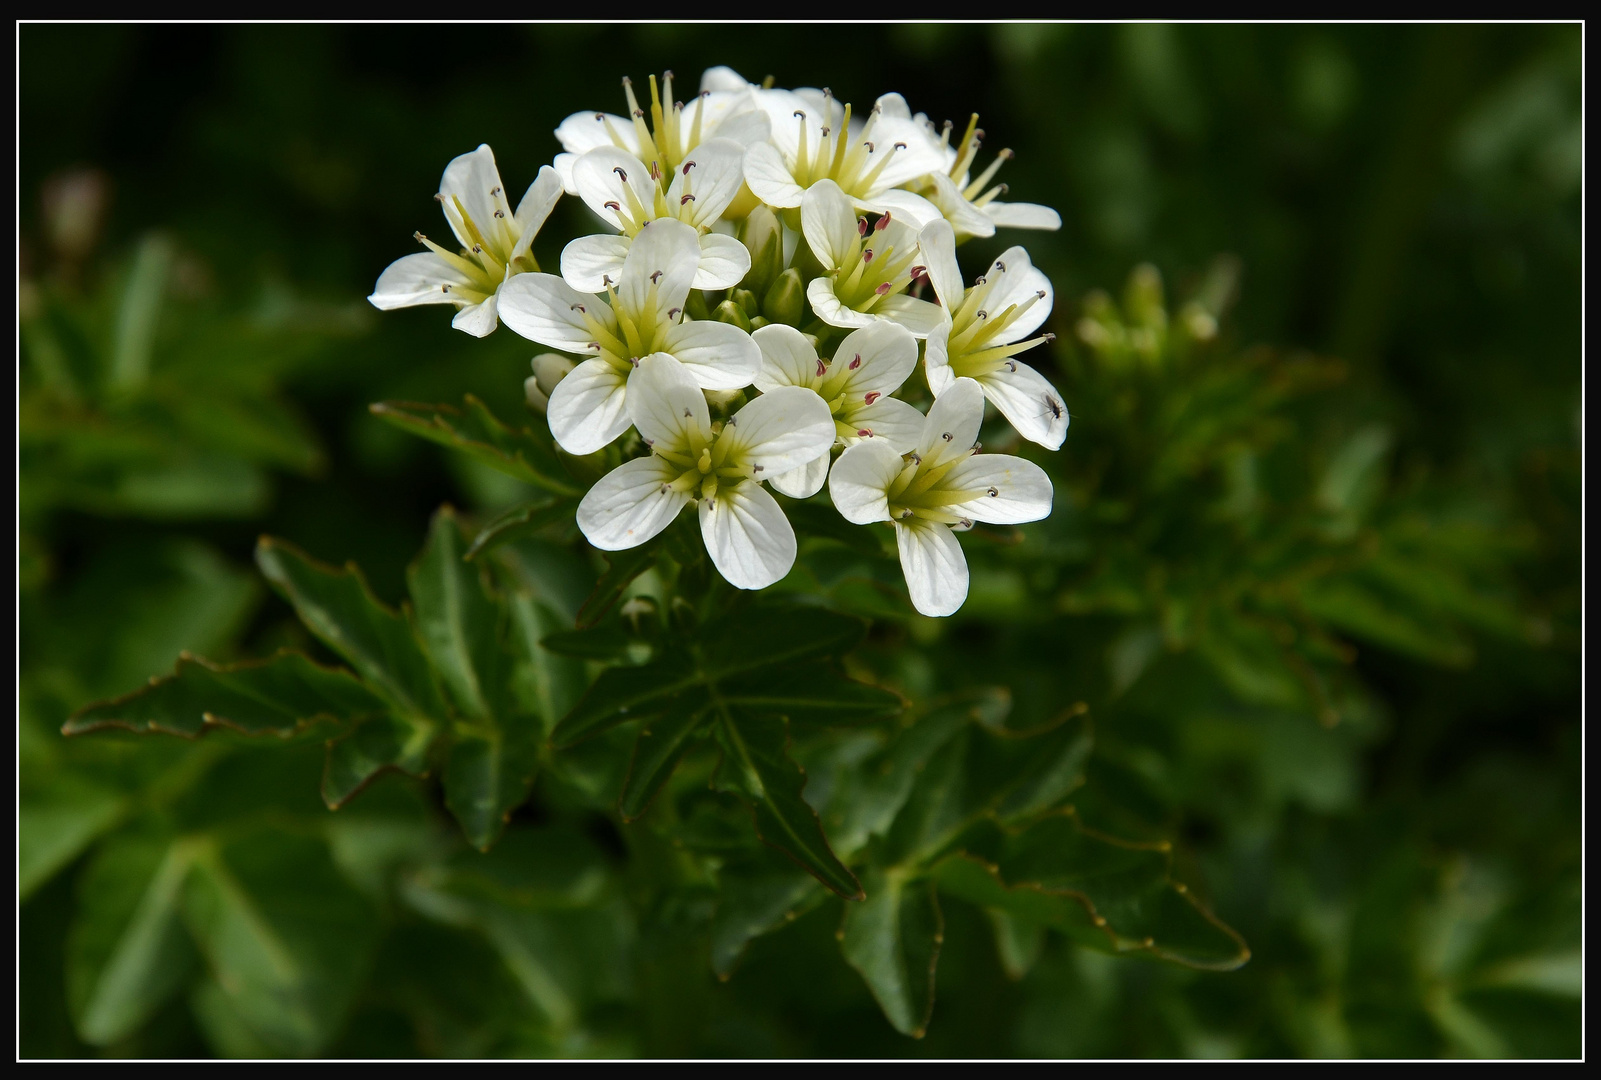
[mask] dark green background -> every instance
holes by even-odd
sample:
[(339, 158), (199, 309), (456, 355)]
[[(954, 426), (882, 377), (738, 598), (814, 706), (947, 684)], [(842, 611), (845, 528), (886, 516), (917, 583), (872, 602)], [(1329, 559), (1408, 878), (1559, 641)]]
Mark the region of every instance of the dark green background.
[[(1395, 433), (1397, 475), (1427, 476), (1518, 504), (1517, 526), (1540, 538), (1514, 572), (1526, 604), (1552, 629), (1541, 649), (1485, 644), (1471, 668), (1445, 671), (1377, 650), (1362, 653), (1359, 671), (1389, 704), (1390, 723), (1356, 760), (1355, 801), (1327, 812), (1290, 800), (1251, 819), (1191, 813), (1182, 840), (1211, 871), (1220, 913), (1251, 940), (1257, 958), (1237, 975), (1180, 978), (1141, 964), (1112, 977), (1059, 962), (993, 994), (994, 960), (950, 950), (931, 1039), (914, 1045), (890, 1033), (834, 954), (802, 971), (795, 959), (832, 946), (827, 926), (796, 927), (797, 943), (754, 959), (745, 985), (766, 989), (801, 979), (842, 1005), (776, 1024), (772, 1039), (716, 1031), (643, 1045), (700, 1053), (883, 1054), (1309, 1054), (1340, 1046), (1292, 1034), (1315, 1025), (1319, 962), (1295, 935), (1328, 913), (1269, 884), (1285, 848), (1246, 843), (1242, 829), (1276, 834), (1348, 905), (1384, 905), (1380, 878), (1404, 895), (1417, 852), (1443, 867), (1459, 851), (1528, 886), (1533, 907), (1571, 886), (1578, 850), (1577, 512), (1580, 350), (1580, 31), (1574, 26), (853, 26), (95, 27), (26, 25), (20, 29), (20, 181), (24, 275), (54, 272), (39, 210), (46, 181), (70, 168), (101, 169), (112, 192), (104, 237), (81, 273), (119, 264), (149, 229), (171, 234), (195, 271), (200, 303), (246, 314), (292, 298), (314, 344), (276, 376), (323, 443), (319, 469), (275, 474), (271, 497), (243, 519), (173, 523), (55, 509), (24, 524), (49, 554), (23, 617), (23, 671), (60, 664), (65, 612), (119, 612), (98, 583), (142, 578), (138, 556), (177, 535), (198, 537), (242, 568), (259, 533), (288, 537), (325, 561), (359, 560), (382, 598), (393, 601), (437, 504), (493, 505), (491, 482), (371, 419), (365, 405), (378, 399), (451, 400), (468, 391), (514, 415), (533, 346), (503, 329), (481, 343), (452, 330), (437, 307), (378, 316), (362, 300), (384, 265), (414, 249), (409, 234), (443, 228), (430, 197), (449, 158), (489, 141), (508, 186), (521, 190), (559, 148), (550, 130), (571, 111), (623, 108), (617, 77), (673, 68), (687, 84), (714, 63), (783, 85), (824, 85), (858, 106), (891, 89), (937, 120), (980, 112), (989, 150), (1012, 147), (1008, 198), (1054, 205), (1065, 222), (1060, 234), (1013, 233), (963, 250), (969, 269), (1007, 242), (1023, 242), (1057, 287), (1056, 333), (1070, 337), (1079, 296), (1093, 287), (1118, 288), (1136, 263), (1153, 262), (1179, 295), (1223, 252), (1243, 265), (1233, 336), (1347, 360), (1351, 376), (1325, 406), (1353, 422), (1383, 422)], [(60, 1003), (60, 940), (74, 900), (68, 872), (23, 908), (23, 1054), (78, 1053)], [(1358, 1044), (1353, 1052), (1429, 1056), (1462, 1048), (1408, 1021)], [(132, 688), (148, 673), (99, 662), (59, 709)], [(286, 607), (267, 599), (234, 638), (244, 655), (283, 641)], [(567, 199), (534, 249), (545, 267), (585, 221)], [(1571, 1053), (1576, 1028), (1514, 1045), (1519, 1053)], [(188, 1027), (147, 1052), (204, 1052)], [(1399, 1015), (1406, 1010), (1378, 993), (1347, 1008)], [(1385, 956), (1413, 947), (1399, 913)], [(1080, 461), (1072, 428), (1058, 468)], [(792, 1007), (773, 989), (771, 1017)]]

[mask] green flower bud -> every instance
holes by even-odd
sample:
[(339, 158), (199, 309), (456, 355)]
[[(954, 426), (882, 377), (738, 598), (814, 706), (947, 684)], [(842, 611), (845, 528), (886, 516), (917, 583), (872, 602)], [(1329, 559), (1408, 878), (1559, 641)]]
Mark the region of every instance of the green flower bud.
[(747, 332), (751, 329), (750, 320), (745, 311), (740, 305), (731, 300), (726, 300), (719, 304), (712, 317), (715, 320), (731, 324)]
[(753, 291), (743, 288), (735, 288), (730, 295), (730, 299), (741, 307), (747, 316), (753, 319), (760, 315), (760, 306), (756, 295)]
[(798, 327), (804, 315), (805, 303), (805, 288), (799, 271), (792, 268), (781, 273), (763, 299), (762, 312), (771, 321)]
[(749, 251), (751, 258), (751, 268), (742, 284), (758, 296), (764, 294), (784, 268), (782, 228), (772, 209), (760, 203), (746, 218), (739, 228), (739, 238)]

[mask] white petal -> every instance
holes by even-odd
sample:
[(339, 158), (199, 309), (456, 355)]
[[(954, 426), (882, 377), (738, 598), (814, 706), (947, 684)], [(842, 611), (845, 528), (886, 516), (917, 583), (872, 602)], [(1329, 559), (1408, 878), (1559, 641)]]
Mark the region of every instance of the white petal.
[(986, 276), (990, 287), (983, 300), (984, 306), (993, 318), (1013, 304), (1021, 305), (1044, 292), (1044, 299), (1037, 299), (1003, 334), (992, 340), (993, 344), (1007, 344), (1026, 337), (1040, 326), (1050, 314), (1054, 301), (1054, 290), (1048, 278), (1033, 265), (1025, 249), (1014, 245), (995, 260)]
[(770, 125), (767, 115), (753, 106), (737, 111), (733, 111), (718, 122), (714, 131), (717, 137), (729, 139), (747, 148), (767, 143), (769, 137)]
[[(840, 418), (857, 429), (857, 435), (845, 441), (852, 442), (858, 439), (879, 439), (889, 444), (900, 455), (915, 449), (921, 437), (925, 416), (909, 403), (893, 398), (886, 397), (852, 410)], [(863, 431), (870, 433), (864, 436)]]
[(869, 197), (857, 200), (858, 204), (879, 213), (891, 213), (893, 220), (901, 221), (916, 230), (933, 221), (942, 220), (943, 216), (939, 207), (921, 196), (902, 189), (891, 189), (878, 192)]
[(573, 168), (580, 155), (564, 152), (556, 155), (552, 162), (552, 166), (556, 172), (563, 186), (564, 191), (570, 195), (577, 195), (578, 191), (572, 175)]
[(570, 114), (554, 131), (566, 152), (581, 155), (597, 147), (618, 145), (613, 138), (613, 132), (621, 140), (622, 148), (637, 156), (639, 149), (639, 143), (631, 121), (615, 115), (591, 112)]
[(627, 405), (626, 379), (608, 362), (595, 357), (581, 363), (565, 376), (550, 393), (547, 415), (552, 435), (564, 450), (573, 455), (589, 454), (606, 446), (627, 430), (631, 422)]
[(800, 203), (802, 231), (811, 250), (823, 267), (832, 270), (840, 267), (850, 248), (859, 237), (857, 216), (852, 202), (833, 180), (819, 180), (806, 190)]
[(614, 285), (618, 280), (630, 246), (630, 238), (620, 235), (593, 234), (575, 239), (564, 248), (561, 257), (561, 274), (566, 283), (578, 292), (594, 294), (604, 292), (608, 277)]
[(691, 223), (697, 227), (707, 226), (716, 221), (738, 193), (743, 182), (744, 145), (725, 138), (713, 138), (702, 141), (676, 169), (666, 198), (668, 206), (676, 213), (683, 204), (684, 197), (690, 194)]
[[(821, 138), (821, 128), (826, 125), (837, 126), (837, 120), (842, 110), (837, 102), (832, 103), (831, 108), (824, 109), (819, 91), (793, 91), (781, 89), (757, 89), (752, 92), (758, 108), (766, 114), (770, 124), (771, 144), (779, 150), (785, 159), (793, 159), (798, 152), (801, 124), (805, 124), (808, 150), (814, 149)], [(804, 114), (804, 118), (796, 116), (796, 112)]]
[(969, 490), (981, 493), (967, 502), (949, 504), (942, 509), (968, 519), (996, 524), (1016, 524), (1038, 520), (1048, 516), (1052, 508), (1053, 488), (1047, 474), (1035, 463), (1019, 457), (1000, 454), (977, 454), (957, 463), (939, 482), (939, 487), (946, 490)]
[(925, 375), (930, 389), (937, 398), (949, 390), (954, 384), (956, 376), (949, 363), (948, 340), (952, 325), (948, 317), (931, 332), (926, 339), (924, 354), (924, 365)]
[(899, 389), (916, 368), (918, 350), (916, 340), (910, 331), (893, 322), (879, 321), (849, 333), (837, 346), (830, 371), (830, 396), (842, 392), (859, 403), (867, 396), (882, 397)]
[(542, 166), (534, 181), (526, 191), (515, 212), (514, 219), (521, 232), (518, 240), (511, 254), (514, 259), (526, 253), (540, 229), (563, 192), (562, 179), (551, 166)]
[(498, 325), (497, 314), (497, 294), (492, 294), (479, 304), (463, 307), (452, 320), (452, 327), (480, 338), (488, 336)]
[(1050, 230), (1058, 230), (1061, 226), (1061, 218), (1057, 211), (1042, 205), (1027, 203), (1008, 203), (992, 202), (983, 207), (983, 212), (993, 220), (996, 226)]
[(591, 544), (603, 550), (621, 550), (638, 546), (658, 534), (670, 524), (690, 499), (689, 495), (667, 487), (679, 472), (661, 458), (645, 457), (631, 460), (614, 469), (593, 486), (579, 504), (576, 516), (579, 527)]
[(931, 200), (952, 225), (956, 234), (961, 238), (992, 236), (995, 230), (995, 222), (982, 210), (974, 206), (965, 196), (948, 174), (942, 171), (930, 173), (934, 188)]
[(759, 479), (789, 471), (829, 452), (835, 441), (835, 425), (827, 404), (813, 390), (797, 387), (779, 387), (744, 406), (731, 418), (719, 437), (719, 448), (728, 463), (755, 467)]
[(755, 143), (748, 147), (744, 156), (743, 169), (745, 181), (756, 196), (768, 205), (779, 208), (801, 206), (804, 191), (797, 183), (779, 151), (769, 143)]
[(1052, 450), (1060, 449), (1069, 424), (1069, 415), (1062, 396), (1046, 378), (1033, 368), (1016, 360), (1009, 360), (1007, 364), (978, 380), (989, 398), (1023, 437)]
[(949, 319), (945, 310), (938, 305), (903, 294), (884, 296), (871, 310), (873, 314), (896, 323), (910, 331), (914, 338), (925, 338)]
[(703, 73), (700, 85), (701, 91), (742, 91), (747, 92), (754, 86), (725, 64), (706, 69)]
[(874, 184), (875, 192), (897, 187), (943, 167), (944, 159), (936, 144), (930, 144), (924, 129), (910, 118), (880, 115), (873, 125), (871, 138), (874, 148), (865, 167), (869, 170), (877, 166), (880, 156), (887, 153), (891, 155)]
[(768, 481), (773, 488), (793, 498), (800, 499), (808, 498), (820, 491), (829, 475), (830, 454), (824, 454), (797, 468), (771, 477)]
[(891, 92), (880, 96), (874, 104), (883, 117), (906, 120), (910, 120), (912, 116), (909, 107), (901, 93)]
[(628, 381), (628, 398), (630, 416), (647, 444), (665, 451), (687, 452), (693, 442), (704, 446), (711, 438), (709, 411), (702, 391), (686, 368), (671, 356), (662, 352), (642, 358)]
[(740, 282), (750, 270), (751, 262), (749, 251), (743, 243), (733, 237), (711, 232), (700, 236), (701, 257), (693, 280), (693, 288), (705, 290), (718, 290), (732, 288)]
[(615, 328), (615, 319), (608, 305), (594, 296), (577, 292), (558, 276), (541, 273), (516, 274), (502, 286), (499, 292), (499, 316), (513, 331), (526, 338), (557, 349), (580, 354), (593, 354), (593, 335), (578, 308), (582, 307), (605, 327)]
[(812, 278), (807, 287), (807, 297), (815, 315), (824, 322), (833, 326), (851, 328), (863, 327), (872, 324), (876, 318), (847, 307), (839, 300), (834, 291), (835, 278), (827, 276)]
[(677, 324), (667, 331), (660, 347), (682, 363), (703, 389), (714, 390), (742, 389), (752, 384), (761, 367), (761, 353), (750, 334), (730, 324), (714, 321), (696, 321)]
[(968, 568), (957, 538), (947, 525), (913, 518), (895, 522), (900, 559), (913, 606), (922, 614), (934, 617), (950, 616), (961, 607), (967, 596), (969, 584)]
[(924, 265), (936, 295), (947, 311), (953, 311), (961, 305), (964, 293), (964, 288), (956, 256), (954, 229), (948, 221), (938, 220), (924, 225), (919, 234), (920, 262)]
[[(439, 191), (446, 199), (458, 198), (469, 216), (480, 230), (486, 230), (492, 221), (496, 206), (491, 191), (502, 186), (492, 151), (487, 144), (481, 144), (475, 151), (457, 157), (450, 162), (441, 179)], [(456, 229), (457, 237), (463, 247), (472, 248), (474, 241)], [(455, 230), (454, 215), (446, 214)]]
[(647, 215), (654, 215), (657, 189), (656, 181), (650, 177), (647, 167), (633, 154), (607, 144), (586, 152), (573, 164), (572, 177), (578, 194), (589, 208), (614, 229), (623, 230), (624, 225), (617, 211), (608, 207), (607, 203), (615, 203), (632, 217), (632, 207), (627, 195), (629, 189)]
[(782, 579), (793, 566), (796, 553), (796, 538), (793, 530), (776, 501), (759, 483), (748, 481), (730, 487), (721, 487), (715, 498), (700, 501), (699, 514), (704, 542), (715, 566), (729, 583), (739, 588), (751, 590), (764, 588)]
[[(671, 309), (682, 309), (694, 280), (701, 257), (700, 236), (694, 228), (676, 219), (665, 218), (651, 221), (633, 238), (618, 284), (618, 302), (623, 310), (640, 321), (652, 322)], [(649, 319), (638, 319), (646, 313), (653, 285), (655, 289), (655, 314)]]
[(861, 524), (889, 520), (886, 491), (905, 466), (902, 456), (885, 440), (875, 438), (847, 447), (833, 465), (828, 483), (831, 500), (844, 518), (852, 523)]
[(459, 303), (459, 299), (443, 288), (444, 285), (474, 287), (472, 280), (433, 251), (428, 251), (405, 256), (390, 264), (379, 277), (372, 295), (368, 297), (369, 302), (381, 310), (437, 303)]
[(812, 341), (796, 329), (784, 324), (770, 324), (754, 331), (751, 336), (758, 346), (762, 356), (761, 367), (753, 382), (758, 389), (766, 393), (783, 386), (813, 387), (819, 359)]
[(917, 453), (929, 467), (969, 454), (977, 439), (983, 415), (984, 395), (979, 384), (970, 379), (958, 378), (952, 387), (936, 399), (926, 418)]

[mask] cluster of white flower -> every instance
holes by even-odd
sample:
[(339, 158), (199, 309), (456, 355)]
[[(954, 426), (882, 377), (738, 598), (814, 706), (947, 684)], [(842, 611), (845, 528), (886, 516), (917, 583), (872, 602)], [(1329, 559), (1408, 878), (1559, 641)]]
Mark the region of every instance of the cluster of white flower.
[[(739, 588), (762, 589), (788, 574), (797, 553), (794, 531), (764, 482), (790, 497), (807, 498), (827, 485), (838, 512), (853, 523), (893, 522), (912, 603), (926, 615), (951, 615), (967, 597), (969, 572), (954, 533), (980, 522), (1020, 523), (1048, 516), (1053, 492), (1045, 472), (1022, 457), (977, 453), (986, 397), (1022, 436), (1052, 450), (1061, 446), (1069, 419), (1060, 394), (1043, 376), (1014, 357), (1051, 337), (1035, 334), (1052, 309), (1052, 286), (1020, 246), (1007, 249), (971, 287), (964, 287), (955, 246), (1004, 226), (1056, 229), (1061, 219), (1047, 207), (998, 201), (1006, 185), (990, 183), (1009, 150), (973, 175), (981, 135), (974, 116), (958, 143), (894, 93), (880, 97), (864, 120), (823, 89), (780, 90), (749, 83), (728, 68), (714, 68), (690, 105), (672, 100), (672, 77), (651, 81), (648, 111), (624, 79), (629, 115), (575, 113), (555, 131), (565, 151), (543, 168), (513, 212), (487, 144), (450, 162), (437, 195), (460, 248), (455, 252), (416, 234), (428, 249), (387, 267), (369, 300), (380, 309), (445, 302), (458, 308), (453, 326), (482, 337), (503, 321), (518, 335), (575, 357), (542, 353), (526, 386), (530, 404), (546, 412), (554, 439), (571, 455), (591, 454), (622, 438), (625, 461), (593, 486), (577, 508), (578, 525), (594, 546), (615, 551), (645, 543), (695, 503), (709, 555), (723, 577)], [(539, 272), (531, 243), (562, 192), (580, 197), (608, 229), (565, 245), (558, 275)], [(918, 369), (919, 344), (932, 405), (926, 415), (895, 395)]]

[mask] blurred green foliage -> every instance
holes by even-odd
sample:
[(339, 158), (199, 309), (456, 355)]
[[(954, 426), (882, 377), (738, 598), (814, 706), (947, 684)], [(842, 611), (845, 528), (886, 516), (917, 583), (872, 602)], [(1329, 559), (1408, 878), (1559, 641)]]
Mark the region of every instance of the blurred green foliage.
[[(19, 903), (22, 1055), (1575, 1056), (1579, 1050), (1580, 32), (1564, 26), (922, 26), (887, 27), (21, 28)], [(522, 801), (528, 767), (470, 751), (506, 714), (554, 725), (606, 662), (649, 663), (664, 646), (651, 583), (680, 571), (671, 554), (569, 633), (606, 570), (534, 508), (568, 496), (517, 434), (530, 345), (506, 331), (474, 342), (426, 309), (377, 319), (360, 298), (421, 223), (444, 161), (489, 140), (507, 178), (531, 178), (568, 112), (618, 105), (615, 76), (721, 64), (861, 100), (892, 88), (937, 119), (981, 112), (991, 143), (1018, 151), (1001, 180), (1063, 213), (1063, 232), (1022, 238), (1057, 290), (1055, 366), (1074, 424), (1050, 469), (1058, 499), (1048, 522), (968, 535), (973, 594), (955, 620), (913, 616), (890, 558), (794, 506), (803, 552), (785, 591), (817, 593), (874, 624), (843, 670), (914, 702), (905, 717), (826, 737), (796, 721), (774, 758), (805, 766), (807, 803), (872, 900), (848, 906), (755, 840), (739, 777), (714, 776), (717, 739), (683, 736), (677, 772), (636, 824), (615, 812), (636, 732), (620, 726), (553, 758)], [(138, 689), (188, 651), (215, 665), (290, 648), (373, 677), (352, 652), (294, 619), (306, 599), (282, 555), (266, 589), (250, 563), (262, 532), (365, 571), (377, 603), (427, 610), (430, 567), (483, 567), (539, 672), (443, 743), (429, 780), (377, 775), (381, 765), (421, 771), (402, 732), (358, 724), (336, 754), (299, 699), (258, 735), (59, 737), (75, 710)], [(1163, 901), (1127, 912), (1052, 903), (1063, 851)], [(1139, 921), (1180, 895), (1243, 935), (1252, 959), (1236, 971), (1199, 925)], [(1189, 945), (1192, 968), (1111, 956), (1145, 950), (1143, 924)], [(473, 709), (466, 669), (445, 678), (438, 716)], [(438, 556), (447, 547), (500, 518), (471, 564)], [(368, 411), (374, 401), (461, 402), (460, 409)]]

